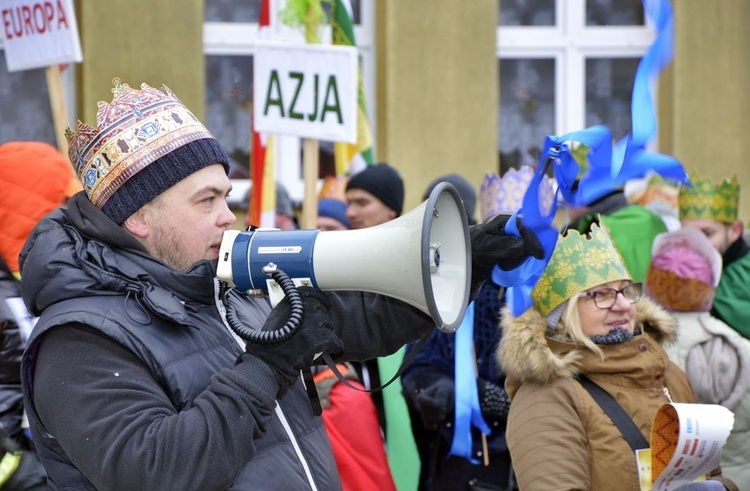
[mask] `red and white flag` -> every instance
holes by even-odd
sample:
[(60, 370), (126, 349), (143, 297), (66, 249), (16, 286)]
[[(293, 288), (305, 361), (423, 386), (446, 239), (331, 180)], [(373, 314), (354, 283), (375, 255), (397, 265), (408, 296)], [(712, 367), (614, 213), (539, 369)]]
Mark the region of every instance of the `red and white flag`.
[[(252, 189), (249, 206), (250, 214), (250, 224), (259, 227), (275, 227), (276, 205), (274, 141), (273, 135), (256, 132), (253, 127), (252, 136), (252, 152), (250, 173), (252, 182)], [(258, 39), (272, 39), (272, 14), (270, 6), (271, 0), (261, 0), (258, 33)], [(253, 111), (256, 105), (253, 103)]]

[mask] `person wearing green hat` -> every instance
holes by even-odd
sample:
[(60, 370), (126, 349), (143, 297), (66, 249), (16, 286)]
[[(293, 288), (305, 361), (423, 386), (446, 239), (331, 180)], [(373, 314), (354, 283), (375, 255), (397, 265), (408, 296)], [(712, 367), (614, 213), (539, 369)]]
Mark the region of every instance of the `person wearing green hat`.
[(679, 198), (679, 213), (681, 224), (699, 229), (704, 233), (721, 255), (723, 264), (721, 279), (714, 297), (711, 313), (735, 329), (745, 338), (750, 339), (750, 253), (750, 249), (743, 236), (744, 227), (742, 221), (738, 219), (739, 197), (740, 189), (736, 176), (716, 184), (694, 172), (690, 174), (691, 187), (680, 187)]
[[(648, 448), (654, 419), (660, 407), (671, 402), (694, 403), (696, 397), (684, 372), (669, 360), (661, 344), (674, 340), (676, 324), (667, 312), (642, 295), (642, 284), (634, 281), (605, 227), (594, 224), (587, 236), (572, 230), (560, 238), (547, 266), (531, 292), (532, 307), (516, 316), (506, 306), (501, 321), (503, 337), (496, 357), (507, 375), (505, 386), (511, 398), (506, 437), (520, 489), (527, 490), (571, 489), (599, 489), (640, 490), (639, 467), (634, 450)], [(619, 429), (594, 397), (595, 387), (606, 392), (625, 413), (625, 418), (635, 425), (633, 433)], [(710, 472), (709, 480), (689, 485), (691, 490), (739, 490), (718, 468)], [(628, 434), (642, 442), (629, 445)]]

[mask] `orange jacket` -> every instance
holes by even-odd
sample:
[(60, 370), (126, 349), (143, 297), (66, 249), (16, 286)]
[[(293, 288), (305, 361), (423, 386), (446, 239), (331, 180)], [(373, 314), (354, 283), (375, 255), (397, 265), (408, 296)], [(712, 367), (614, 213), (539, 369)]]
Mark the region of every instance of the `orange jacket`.
[(82, 188), (74, 177), (68, 158), (51, 145), (40, 142), (10, 142), (0, 146), (0, 253), (13, 273), (19, 272), (18, 256), (32, 229), (41, 218), (61, 205), (64, 199)]

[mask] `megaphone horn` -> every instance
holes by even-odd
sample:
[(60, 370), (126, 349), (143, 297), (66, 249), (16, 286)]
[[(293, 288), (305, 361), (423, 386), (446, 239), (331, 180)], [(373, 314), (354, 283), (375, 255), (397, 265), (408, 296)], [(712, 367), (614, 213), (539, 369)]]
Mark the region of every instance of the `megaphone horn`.
[(246, 232), (226, 231), (222, 240), (217, 275), (221, 281), (249, 293), (268, 293), (274, 306), (284, 295), (264, 270), (271, 262), (292, 278), (297, 285), (307, 285), (324, 290), (364, 291), (386, 295), (403, 301), (430, 315), (438, 328), (447, 333), (453, 333), (462, 321), (469, 299), (471, 254), (466, 214), (459, 193), (450, 183), (444, 182), (434, 188), (428, 199), (416, 208), (401, 217), (377, 226), (357, 230), (339, 231), (258, 229)]

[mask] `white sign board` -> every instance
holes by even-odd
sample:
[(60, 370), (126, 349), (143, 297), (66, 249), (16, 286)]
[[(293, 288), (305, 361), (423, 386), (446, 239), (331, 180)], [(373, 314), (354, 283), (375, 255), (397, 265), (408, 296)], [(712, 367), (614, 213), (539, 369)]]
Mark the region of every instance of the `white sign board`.
[(355, 47), (324, 45), (297, 45), (275, 42), (258, 42), (254, 55), (254, 129), (259, 132), (289, 134), (312, 139), (355, 143), (357, 138), (358, 69), (357, 51)]
[(9, 72), (46, 67), (61, 64), (82, 61), (82, 55), (72, 0), (1, 0), (0, 5), (0, 31), (3, 35), (6, 64)]

